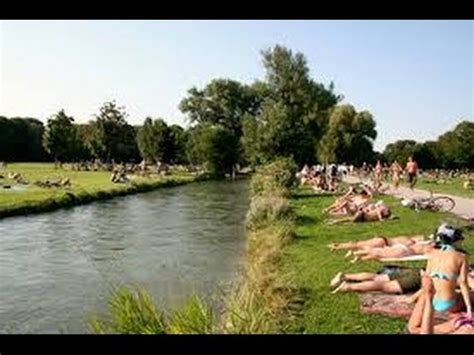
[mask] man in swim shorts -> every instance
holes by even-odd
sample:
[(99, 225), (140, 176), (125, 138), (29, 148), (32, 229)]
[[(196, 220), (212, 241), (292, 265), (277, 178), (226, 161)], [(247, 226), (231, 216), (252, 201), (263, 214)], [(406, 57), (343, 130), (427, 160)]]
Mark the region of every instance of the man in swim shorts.
[(406, 169), (408, 176), (408, 182), (410, 186), (410, 189), (413, 189), (416, 183), (418, 167), (417, 163), (412, 159), (414, 158), (410, 156), (406, 165)]

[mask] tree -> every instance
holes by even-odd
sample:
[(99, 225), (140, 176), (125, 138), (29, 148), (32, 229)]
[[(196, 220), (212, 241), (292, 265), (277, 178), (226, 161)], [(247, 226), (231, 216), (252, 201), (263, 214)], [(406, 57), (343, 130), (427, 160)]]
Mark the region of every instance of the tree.
[(49, 119), (48, 118), (46, 129), (43, 138), (43, 145), (47, 152), (53, 157), (55, 161), (62, 162), (74, 160), (77, 149), (78, 142), (76, 128), (74, 125), (74, 118), (70, 116), (67, 116), (64, 110), (61, 110)]
[(373, 150), (373, 142), (377, 135), (375, 128), (376, 124), (371, 114), (367, 111), (357, 112), (352, 105), (341, 105), (335, 107), (330, 116), (328, 128), (320, 143), (319, 156), (321, 161), (326, 163), (333, 162), (350, 162), (356, 165), (360, 165), (364, 162), (372, 162), (375, 158), (375, 153)]
[(204, 165), (211, 174), (216, 177), (222, 177), (227, 173), (232, 174), (237, 153), (230, 142), (235, 138), (231, 130), (218, 124), (203, 123), (191, 128), (189, 132), (189, 138), (187, 144), (187, 150), (188, 158), (191, 163)]
[(188, 139), (188, 133), (180, 126), (175, 124), (170, 126), (169, 125), (170, 141), (171, 145), (170, 154), (170, 162), (177, 164), (187, 164), (186, 148), (186, 144)]
[(466, 121), (462, 121), (451, 131), (449, 131), (439, 137), (438, 142), (444, 161), (444, 165), (449, 168), (474, 168), (474, 122)]
[(244, 85), (236, 81), (227, 79), (216, 79), (208, 83), (202, 91), (194, 87), (188, 91), (188, 96), (183, 99), (179, 105), (180, 110), (188, 116), (189, 121), (193, 124), (202, 124), (219, 125), (226, 130), (226, 132), (232, 136), (228, 143), (227, 149), (234, 149), (232, 156), (236, 159), (232, 162), (233, 166), (242, 160), (240, 143), (240, 139), (242, 135), (242, 117), (247, 114), (257, 114), (261, 100), (260, 95), (265, 88), (261, 85), (257, 84), (250, 86)]
[(26, 118), (16, 117), (12, 118), (0, 117), (0, 161), (42, 161), (48, 158), (47, 153), (44, 149), (42, 143), (42, 139), (44, 131), (44, 127), (42, 122), (34, 118)]
[(114, 101), (110, 102), (106, 102), (100, 109), (100, 113), (96, 116), (96, 120), (91, 122), (92, 130), (91, 140), (89, 140), (89, 148), (95, 157), (108, 161), (112, 159), (123, 161), (131, 159), (136, 159), (138, 156), (138, 150), (136, 142), (136, 133), (134, 128), (127, 123), (126, 119), (127, 115), (123, 107), (118, 107)]
[(157, 119), (153, 121), (151, 118), (146, 118), (143, 126), (138, 130), (137, 141), (142, 158), (152, 161), (159, 162), (169, 163), (171, 159), (172, 141), (171, 132), (165, 121), (162, 119)]
[(256, 83), (251, 87), (256, 92), (261, 93), (260, 106), (255, 117), (255, 122), (249, 119), (244, 130), (244, 136), (241, 141), (244, 146), (244, 151), (254, 164), (259, 160), (267, 161), (279, 157), (292, 157), (298, 165), (316, 161), (317, 142), (321, 136), (327, 123), (328, 111), (342, 98), (333, 92), (334, 87), (332, 84), (327, 88), (311, 79), (305, 57), (300, 53), (293, 54), (291, 50), (281, 46), (276, 46), (262, 52), (263, 64), (266, 71), (265, 83)]
[(413, 140), (399, 140), (395, 142), (387, 145), (383, 153), (386, 158), (390, 163), (396, 160), (402, 165), (405, 165), (408, 160), (408, 156), (413, 156), (417, 142)]

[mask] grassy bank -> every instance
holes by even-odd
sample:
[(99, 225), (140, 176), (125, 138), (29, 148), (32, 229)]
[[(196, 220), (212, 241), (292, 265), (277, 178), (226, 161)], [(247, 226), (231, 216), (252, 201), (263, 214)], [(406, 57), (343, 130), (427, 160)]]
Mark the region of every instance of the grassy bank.
[(429, 183), (421, 177), (417, 183), (416, 188), (417, 188), (429, 191), (433, 191), (434, 193), (445, 194), (449, 194), (451, 195), (474, 199), (474, 188), (466, 189), (463, 186), (465, 180), (459, 178), (455, 178), (450, 180), (445, 183), (438, 184), (436, 183)]
[[(28, 186), (18, 185), (18, 189), (0, 189), (0, 218), (10, 216), (44, 212), (66, 207), (89, 203), (95, 201), (109, 199), (114, 197), (149, 191), (162, 187), (180, 185), (199, 180), (195, 175), (174, 172), (170, 175), (154, 178), (136, 177), (126, 184), (115, 184), (110, 181), (110, 172), (74, 171), (67, 169), (55, 169), (53, 164), (45, 163), (19, 163), (10, 165), (0, 173), (6, 177), (9, 172), (18, 172), (29, 182)], [(71, 182), (71, 188), (43, 188), (32, 185), (37, 180), (52, 179), (69, 178)], [(9, 183), (6, 179), (2, 179), (5, 183)]]
[[(459, 222), (453, 215), (424, 212), (417, 213), (411, 210), (401, 207), (397, 200), (389, 197), (383, 197), (392, 210), (401, 219), (397, 220), (350, 225), (327, 225), (322, 210), (333, 202), (334, 197), (314, 197), (309, 190), (300, 189), (291, 197), (291, 205), (296, 216), (294, 241), (282, 250), (277, 269), (279, 274), (290, 274), (294, 285), (297, 289), (304, 290), (305, 300), (302, 316), (296, 319), (292, 326), (293, 331), (302, 331), (306, 333), (402, 333), (407, 321), (375, 315), (360, 314), (357, 294), (340, 294), (334, 295), (330, 294), (329, 282), (338, 271), (349, 272), (376, 271), (381, 267), (379, 262), (359, 262), (353, 265), (343, 257), (344, 252), (330, 252), (326, 245), (331, 242), (367, 239), (378, 235), (393, 236), (402, 235), (431, 234), (440, 221)], [(466, 235), (465, 249), (474, 253), (474, 234)]]

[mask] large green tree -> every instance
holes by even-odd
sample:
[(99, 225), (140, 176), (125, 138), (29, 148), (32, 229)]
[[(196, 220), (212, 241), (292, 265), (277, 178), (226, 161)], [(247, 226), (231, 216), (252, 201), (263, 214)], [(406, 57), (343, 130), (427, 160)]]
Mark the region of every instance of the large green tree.
[(250, 162), (267, 161), (279, 157), (292, 157), (299, 165), (316, 161), (317, 142), (324, 131), (330, 109), (342, 98), (334, 93), (334, 88), (332, 84), (326, 88), (323, 84), (315, 82), (310, 76), (309, 70), (304, 54), (294, 52), (282, 46), (276, 46), (262, 52), (263, 63), (266, 73), (265, 82), (256, 84), (251, 88), (256, 92), (260, 93), (260, 106), (254, 120), (247, 118), (244, 129), (244, 136), (241, 141), (247, 158)]
[(89, 142), (89, 148), (94, 156), (106, 161), (116, 160), (120, 161), (124, 161), (138, 158), (138, 148), (136, 142), (136, 133), (135, 128), (128, 124), (126, 120), (127, 114), (124, 108), (119, 106), (113, 101), (104, 103), (98, 115), (96, 115), (96, 120), (91, 122), (92, 132)]
[(449, 168), (474, 168), (474, 122), (468, 121), (462, 121), (451, 131), (449, 131), (439, 137), (438, 141), (439, 147), (442, 153), (445, 166)]
[(61, 110), (48, 119), (45, 131), (43, 137), (43, 146), (55, 161), (63, 162), (75, 160), (75, 155), (78, 149), (78, 138), (76, 128), (74, 124), (74, 118), (66, 114), (64, 110)]
[(143, 158), (149, 161), (169, 163), (171, 159), (172, 141), (170, 128), (163, 119), (152, 120), (150, 117), (146, 118), (143, 126), (138, 130), (137, 139), (138, 146), (142, 157)]
[(235, 162), (237, 159), (236, 154), (238, 153), (229, 142), (234, 138), (233, 131), (218, 124), (203, 123), (189, 129), (189, 137), (187, 143), (187, 150), (188, 160), (194, 164), (204, 165), (209, 172), (216, 177), (222, 177), (226, 174), (232, 174)]
[(43, 123), (37, 119), (33, 118), (22, 118), (20, 117), (8, 118), (0, 116), (0, 161), (40, 161), (48, 159), (48, 155), (43, 146), (42, 141), (44, 130)]
[(367, 111), (357, 112), (352, 105), (339, 105), (332, 110), (330, 116), (327, 130), (320, 143), (319, 156), (321, 161), (328, 163), (331, 162), (336, 162), (340, 163), (345, 162), (359, 165), (365, 162), (371, 162), (375, 159), (376, 155), (373, 149), (373, 142), (377, 135), (375, 128), (376, 124), (371, 114)]

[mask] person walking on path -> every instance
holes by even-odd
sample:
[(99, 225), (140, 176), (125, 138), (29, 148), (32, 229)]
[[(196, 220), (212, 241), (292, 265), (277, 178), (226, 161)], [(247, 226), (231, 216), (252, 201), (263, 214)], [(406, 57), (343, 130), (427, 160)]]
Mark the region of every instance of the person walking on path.
[(390, 170), (392, 174), (392, 186), (394, 189), (398, 189), (400, 181), (400, 174), (404, 171), (396, 159), (391, 165), (390, 168)]
[(408, 176), (408, 180), (410, 187), (411, 190), (413, 190), (416, 183), (417, 178), (418, 166), (416, 162), (417, 161), (414, 161), (412, 156), (411, 155), (408, 159), (405, 170), (407, 171)]

